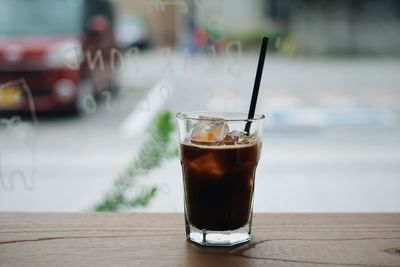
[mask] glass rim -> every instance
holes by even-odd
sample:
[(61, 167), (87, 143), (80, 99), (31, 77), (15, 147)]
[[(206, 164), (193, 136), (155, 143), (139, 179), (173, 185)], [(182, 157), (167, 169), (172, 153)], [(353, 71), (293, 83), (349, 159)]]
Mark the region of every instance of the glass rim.
[[(208, 121), (216, 120), (220, 121), (235, 122), (240, 122), (257, 121), (265, 119), (265, 115), (260, 113), (261, 114), (255, 114), (253, 118), (248, 118), (248, 113), (244, 112), (236, 112), (214, 111), (190, 111), (188, 112), (179, 112), (176, 114), (176, 118), (184, 120)], [(199, 118), (199, 116), (203, 116), (202, 115), (206, 117), (207, 118)], [(233, 118), (227, 118), (230, 114)], [(214, 119), (212, 116), (209, 115), (214, 115)], [(223, 118), (219, 118), (219, 116), (221, 117)]]

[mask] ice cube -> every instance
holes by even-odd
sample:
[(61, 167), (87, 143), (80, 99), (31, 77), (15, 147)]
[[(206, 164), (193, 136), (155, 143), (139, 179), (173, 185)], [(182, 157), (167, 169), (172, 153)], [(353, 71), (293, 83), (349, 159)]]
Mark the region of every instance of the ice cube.
[(238, 131), (235, 130), (231, 132), (226, 134), (225, 139), (224, 137), (224, 141), (223, 139), (225, 145), (233, 145), (239, 140), (240, 134)]
[(245, 138), (242, 138), (238, 140), (237, 143), (237, 144), (242, 145), (246, 144), (250, 144), (250, 141), (249, 140)]
[(196, 124), (191, 136), (191, 142), (196, 144), (209, 145), (219, 145), (223, 144), (223, 141), (229, 130), (227, 123), (222, 120), (214, 119), (209, 117), (209, 120), (202, 120)]
[(222, 177), (225, 175), (223, 166), (218, 158), (212, 153), (208, 153), (192, 161), (191, 161), (189, 166), (191, 170), (196, 172), (196, 175), (199, 175), (199, 177), (206, 177), (210, 179), (217, 179)]
[(238, 138), (237, 142), (235, 143), (243, 145), (244, 144), (250, 144), (251, 142), (252, 137), (251, 137), (247, 135), (243, 132), (240, 132)]
[(224, 144), (227, 145), (233, 145), (235, 144), (235, 140), (233, 136), (229, 133), (228, 133), (223, 140)]
[(229, 145), (240, 144), (240, 145), (247, 144), (251, 143), (251, 137), (247, 136), (244, 132), (240, 132), (235, 130), (226, 135), (223, 141), (225, 145)]

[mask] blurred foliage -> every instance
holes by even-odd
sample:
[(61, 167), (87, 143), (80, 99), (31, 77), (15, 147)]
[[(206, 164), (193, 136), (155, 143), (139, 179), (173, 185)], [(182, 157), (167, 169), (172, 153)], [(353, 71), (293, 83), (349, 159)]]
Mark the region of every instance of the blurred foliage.
[(128, 190), (134, 186), (135, 179), (138, 175), (143, 174), (160, 165), (163, 159), (174, 157), (178, 155), (178, 150), (172, 141), (172, 135), (175, 130), (175, 126), (172, 113), (168, 111), (163, 111), (158, 114), (156, 118), (150, 131), (149, 137), (141, 147), (138, 155), (119, 176), (114, 182), (112, 190), (105, 195), (103, 199), (94, 207), (94, 211), (115, 211), (126, 210), (135, 207), (142, 206), (146, 206), (149, 202), (157, 193), (157, 186), (152, 186), (143, 189), (133, 197), (128, 197), (127, 194)]
[(275, 31), (265, 31), (260, 30), (256, 31), (248, 31), (240, 33), (227, 33), (225, 39), (226, 42), (236, 41), (240, 41), (242, 45), (243, 50), (251, 50), (260, 48), (261, 41), (264, 36), (269, 37), (269, 41), (268, 50), (271, 52), (276, 52), (280, 51), (282, 45), (289, 38), (287, 34), (281, 32)]

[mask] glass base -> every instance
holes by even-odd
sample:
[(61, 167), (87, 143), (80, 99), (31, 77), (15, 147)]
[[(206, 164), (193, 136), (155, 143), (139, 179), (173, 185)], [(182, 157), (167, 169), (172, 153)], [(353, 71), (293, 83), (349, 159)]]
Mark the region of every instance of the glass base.
[(216, 231), (202, 230), (198, 229), (186, 221), (186, 235), (187, 239), (195, 243), (205, 246), (231, 246), (239, 244), (250, 241), (251, 237), (251, 227), (250, 229), (251, 220), (250, 223), (241, 228), (236, 230), (226, 231)]

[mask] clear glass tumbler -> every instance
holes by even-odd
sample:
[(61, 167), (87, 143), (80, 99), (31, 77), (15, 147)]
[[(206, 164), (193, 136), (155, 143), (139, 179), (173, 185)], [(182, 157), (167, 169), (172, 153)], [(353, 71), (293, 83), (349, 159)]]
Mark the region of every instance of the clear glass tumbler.
[(257, 115), (252, 119), (247, 119), (247, 113), (211, 112), (182, 112), (177, 114), (180, 137), (180, 160), (182, 168), (184, 191), (185, 222), (187, 239), (199, 244), (209, 246), (230, 246), (251, 240), (251, 232), (253, 208), (253, 197), (256, 167), (259, 161), (262, 141), (264, 115)]

